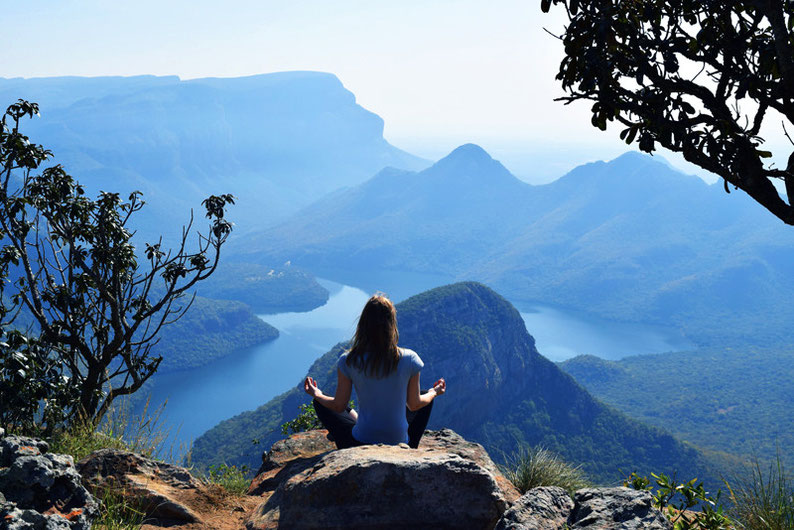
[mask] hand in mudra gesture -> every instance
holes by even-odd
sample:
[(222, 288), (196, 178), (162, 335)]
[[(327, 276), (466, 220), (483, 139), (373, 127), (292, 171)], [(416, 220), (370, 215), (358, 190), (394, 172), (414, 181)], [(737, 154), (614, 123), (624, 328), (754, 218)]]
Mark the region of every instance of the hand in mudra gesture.
[(433, 388), (438, 396), (443, 395), (446, 391), (446, 384), (445, 379), (441, 378), (433, 384)]
[(304, 381), (304, 391), (312, 397), (314, 398), (321, 393), (320, 389), (318, 387), (316, 380), (309, 376), (307, 376)]

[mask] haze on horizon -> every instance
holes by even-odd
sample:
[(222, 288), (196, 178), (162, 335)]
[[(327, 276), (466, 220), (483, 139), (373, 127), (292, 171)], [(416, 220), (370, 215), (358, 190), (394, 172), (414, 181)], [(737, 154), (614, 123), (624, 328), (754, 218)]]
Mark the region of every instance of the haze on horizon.
[[(121, 3), (96, 0), (43, 0), (33, 3), (6, 3), (4, 32), (13, 52), (0, 55), (0, 77), (96, 76), (105, 75), (177, 75), (185, 79), (204, 77), (233, 77), (288, 70), (313, 70), (334, 73), (356, 96), (360, 104), (385, 119), (385, 136), (390, 142), (417, 155), (436, 161), (460, 144), (471, 142), (481, 145), (523, 179), (536, 183), (552, 181), (577, 165), (597, 159), (608, 160), (629, 149), (611, 129), (605, 134), (590, 126), (588, 104), (565, 106), (552, 100), (562, 93), (554, 78), (562, 53), (560, 44), (543, 29), (559, 30), (564, 22), (560, 12), (543, 15), (537, 1), (516, 0), (488, 3), (471, 0), (424, 2), (409, 0), (398, 3), (381, 0), (351, 0), (341, 3), (312, 0), (296, 3), (243, 0), (230, 5), (206, 0)], [(713, 182), (714, 178), (673, 153), (660, 152), (676, 166)]]

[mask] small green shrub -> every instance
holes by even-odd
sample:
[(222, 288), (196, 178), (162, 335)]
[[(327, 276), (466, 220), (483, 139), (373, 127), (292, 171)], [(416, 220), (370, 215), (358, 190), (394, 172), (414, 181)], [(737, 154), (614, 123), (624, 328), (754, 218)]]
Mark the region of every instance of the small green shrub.
[(281, 435), (288, 436), (293, 433), (301, 432), (311, 430), (320, 429), (323, 427), (317, 416), (312, 403), (302, 404), (299, 407), (299, 413), (296, 418), (281, 425)]
[[(281, 425), (281, 434), (288, 437), (290, 434), (324, 428), (318, 417), (312, 403), (307, 404), (302, 404), (298, 407), (299, 413), (296, 418)], [(355, 409), (355, 404), (352, 399), (347, 406), (351, 409)]]
[(731, 522), (725, 514), (724, 509), (720, 502), (720, 490), (714, 498), (706, 491), (702, 482), (697, 484), (697, 479), (679, 483), (674, 477), (669, 477), (663, 474), (659, 475), (652, 474), (656, 486), (651, 486), (651, 480), (646, 477), (632, 473), (624, 481), (624, 486), (639, 490), (651, 491), (653, 498), (653, 504), (664, 513), (673, 524), (675, 530), (723, 530), (732, 528)]
[(522, 446), (518, 451), (505, 458), (505, 464), (498, 466), (505, 477), (514, 484), (521, 494), (525, 493), (534, 487), (549, 486), (557, 486), (563, 488), (571, 494), (577, 490), (591, 485), (580, 466), (573, 466), (562, 460), (559, 456), (544, 448), (540, 447), (533, 448)]
[(770, 465), (769, 471), (765, 476), (757, 459), (753, 462), (750, 479), (734, 480), (733, 486), (726, 481), (732, 504), (731, 513), (735, 519), (737, 528), (749, 530), (782, 530), (794, 528), (794, 485), (791, 481), (778, 454), (776, 461)]
[(249, 468), (244, 465), (241, 467), (233, 466), (229, 466), (225, 464), (215, 464), (209, 466), (207, 475), (205, 478), (207, 482), (218, 485), (226, 492), (233, 495), (241, 496), (246, 494), (251, 482), (248, 476)]

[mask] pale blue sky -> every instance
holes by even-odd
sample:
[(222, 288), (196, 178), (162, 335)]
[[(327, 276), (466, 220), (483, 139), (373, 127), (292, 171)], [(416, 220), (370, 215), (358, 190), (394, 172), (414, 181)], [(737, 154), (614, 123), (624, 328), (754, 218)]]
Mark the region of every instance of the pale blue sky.
[(583, 161), (611, 158), (628, 149), (613, 130), (605, 134), (589, 126), (588, 104), (564, 106), (552, 100), (561, 93), (553, 78), (563, 50), (542, 28), (561, 28), (560, 14), (543, 15), (538, 0), (400, 0), (328, 0), (276, 1), (138, 0), (131, 2), (92, 0), (29, 0), (25, 2), (0, 1), (4, 22), (0, 77), (16, 76), (174, 74), (183, 78), (237, 76), (287, 70), (317, 70), (335, 73), (363, 106), (385, 118), (385, 135), (392, 143), (422, 156), (436, 159), (463, 142), (477, 142), (521, 176), (535, 181), (553, 179)]

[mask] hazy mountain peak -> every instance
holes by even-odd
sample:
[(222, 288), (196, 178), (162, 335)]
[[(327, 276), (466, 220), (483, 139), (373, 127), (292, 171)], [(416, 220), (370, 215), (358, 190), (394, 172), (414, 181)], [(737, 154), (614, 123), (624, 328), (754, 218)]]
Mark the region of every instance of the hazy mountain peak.
[(458, 147), (427, 170), (428, 173), (439, 174), (453, 177), (457, 180), (468, 177), (474, 177), (478, 182), (484, 175), (490, 180), (501, 179), (505, 181), (513, 181), (520, 182), (501, 163), (494, 159), (481, 147), (475, 144), (469, 143)]
[(468, 143), (460, 146), (455, 149), (442, 160), (453, 160), (451, 161), (459, 160), (482, 161), (493, 161), (492, 157), (481, 147), (472, 143)]

